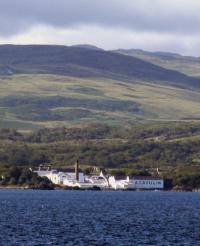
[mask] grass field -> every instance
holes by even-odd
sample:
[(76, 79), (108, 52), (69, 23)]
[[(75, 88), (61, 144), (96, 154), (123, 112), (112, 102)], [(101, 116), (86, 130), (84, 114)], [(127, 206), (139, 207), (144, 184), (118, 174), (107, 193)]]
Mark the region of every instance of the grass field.
[(12, 127), (24, 130), (45, 127), (81, 125), (93, 122), (97, 122), (113, 124), (126, 123), (132, 123), (140, 121), (169, 121), (200, 120), (200, 91), (195, 91), (169, 86), (153, 85), (143, 81), (137, 81), (130, 83), (121, 81), (97, 79), (83, 79), (63, 76), (47, 75), (17, 75), (19, 76), (3, 77), (0, 78), (0, 127)]

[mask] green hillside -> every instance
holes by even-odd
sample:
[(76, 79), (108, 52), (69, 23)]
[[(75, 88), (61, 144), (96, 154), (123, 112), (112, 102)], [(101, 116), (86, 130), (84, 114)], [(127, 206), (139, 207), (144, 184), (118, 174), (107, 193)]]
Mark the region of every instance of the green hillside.
[(190, 76), (193, 76), (200, 77), (200, 58), (187, 56), (182, 56), (178, 54), (176, 54), (165, 52), (150, 52), (141, 50), (133, 49), (127, 50), (119, 49), (121, 50), (116, 50), (115, 52), (126, 55), (135, 57), (159, 66), (163, 67), (163, 68), (175, 70), (181, 72)]
[(200, 91), (194, 91), (187, 89), (181, 89), (176, 87), (152, 84), (135, 80), (135, 83), (105, 79), (91, 79), (52, 75), (35, 75), (21, 75), (5, 76), (0, 78), (0, 127), (10, 127), (20, 129), (32, 129), (44, 127), (54, 127), (62, 125), (68, 126), (77, 125), (82, 125), (94, 122), (102, 122), (110, 124), (115, 124), (158, 121), (175, 121), (200, 120)]
[(0, 171), (7, 168), (16, 166), (21, 167), (36, 167), (40, 164), (49, 163), (55, 167), (64, 168), (73, 167), (76, 160), (79, 159), (82, 168), (102, 167), (108, 169), (113, 169), (125, 172), (144, 171), (155, 171), (158, 167), (162, 174), (172, 176), (181, 175), (198, 174), (200, 170), (200, 123), (160, 123), (158, 124), (146, 124), (115, 126), (110, 126), (99, 124), (91, 124), (84, 127), (76, 127), (68, 128), (62, 127), (51, 129), (43, 129), (29, 133), (21, 133), (14, 130), (4, 129), (0, 130)]
[(18, 167), (24, 169), (47, 163), (61, 169), (72, 168), (78, 158), (82, 167), (87, 173), (93, 171), (93, 167), (104, 168), (108, 170), (110, 174), (119, 175), (144, 174), (155, 173), (158, 167), (163, 177), (171, 179), (174, 186), (199, 187), (200, 141), (200, 79), (189, 76), (197, 75), (197, 67), (189, 63), (194, 70), (191, 72), (183, 67), (181, 62), (177, 63), (176, 55), (171, 55), (173, 62), (167, 67), (164, 58), (159, 58), (157, 63), (144, 57), (135, 57), (104, 51), (95, 47), (85, 46), (72, 47), (58, 46), (0, 46), (0, 174), (12, 172), (13, 168)]
[(27, 178), (31, 182), (32, 176), (27, 168), (36, 167), (41, 164), (47, 165), (51, 164), (55, 168), (62, 170), (74, 170), (74, 163), (78, 159), (82, 170), (87, 174), (98, 173), (101, 167), (111, 175), (123, 178), (127, 175), (141, 175), (158, 174), (165, 178), (165, 188), (179, 187), (180, 189), (189, 190), (200, 187), (200, 123), (167, 123), (130, 125), (116, 126), (110, 126), (99, 124), (93, 124), (83, 127), (76, 127), (68, 128), (62, 127), (51, 129), (44, 129), (28, 133), (21, 133), (12, 129), (0, 129), (0, 174), (6, 176), (6, 180), (0, 179), (0, 184), (3, 185), (17, 184), (16, 178), (23, 173), (23, 184)]
[(23, 74), (51, 74), (60, 75), (89, 78), (99, 78), (121, 80), (125, 80), (133, 84), (137, 80), (148, 81), (151, 83), (157, 83), (167, 85), (167, 84), (177, 86), (183, 88), (200, 88), (200, 79), (193, 78), (176, 71), (167, 69), (161, 67), (137, 58), (107, 51), (74, 47), (39, 45), (23, 45), (19, 46), (15, 45), (0, 45), (0, 74), (4, 75)]
[[(65, 47), (67, 46), (29, 45), (24, 46), (10, 45), (0, 45), (0, 128), (15, 128), (23, 130), (28, 130), (49, 127), (81, 125), (86, 125), (89, 123), (105, 123), (110, 125), (133, 124), (140, 122), (185, 121), (200, 120), (200, 79), (185, 75), (177, 71), (169, 70), (137, 58), (102, 50), (95, 47), (85, 46)], [(177, 55), (170, 55), (173, 57)]]

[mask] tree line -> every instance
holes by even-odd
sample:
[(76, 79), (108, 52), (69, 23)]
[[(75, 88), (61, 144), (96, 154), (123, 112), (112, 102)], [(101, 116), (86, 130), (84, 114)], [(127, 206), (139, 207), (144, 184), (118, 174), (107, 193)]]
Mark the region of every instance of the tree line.
[[(43, 129), (29, 133), (22, 133), (12, 129), (0, 129), (0, 171), (6, 169), (17, 167), (21, 168), (34, 167), (45, 163), (49, 163), (56, 167), (60, 168), (72, 166), (78, 158), (81, 165), (90, 167), (94, 166), (101, 167), (106, 169), (123, 171), (124, 169), (145, 171), (149, 169), (158, 167), (166, 171), (166, 178), (173, 178), (174, 185), (183, 185), (185, 182), (197, 186), (199, 181), (200, 151), (200, 123), (165, 123), (163, 124), (113, 126), (94, 124), (83, 127), (68, 128), (64, 127), (51, 129)], [(183, 176), (181, 171), (175, 176), (167, 170), (173, 170), (178, 167), (188, 167), (193, 170), (197, 170), (191, 175), (184, 172)]]

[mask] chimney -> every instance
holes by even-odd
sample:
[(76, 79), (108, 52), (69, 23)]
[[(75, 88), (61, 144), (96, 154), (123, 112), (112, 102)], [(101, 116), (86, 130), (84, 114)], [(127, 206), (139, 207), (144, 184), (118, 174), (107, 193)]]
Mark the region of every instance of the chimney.
[(76, 181), (79, 181), (79, 163), (77, 159), (75, 166), (75, 175)]

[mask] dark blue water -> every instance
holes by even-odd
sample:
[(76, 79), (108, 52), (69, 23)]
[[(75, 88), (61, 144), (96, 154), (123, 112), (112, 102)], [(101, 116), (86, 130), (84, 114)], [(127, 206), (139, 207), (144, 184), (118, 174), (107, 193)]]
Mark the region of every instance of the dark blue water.
[(40, 191), (0, 190), (0, 245), (82, 245), (113, 245), (117, 246), (124, 245), (181, 245), (200, 245), (200, 193), (181, 193), (147, 192), (108, 192), (76, 191)]

